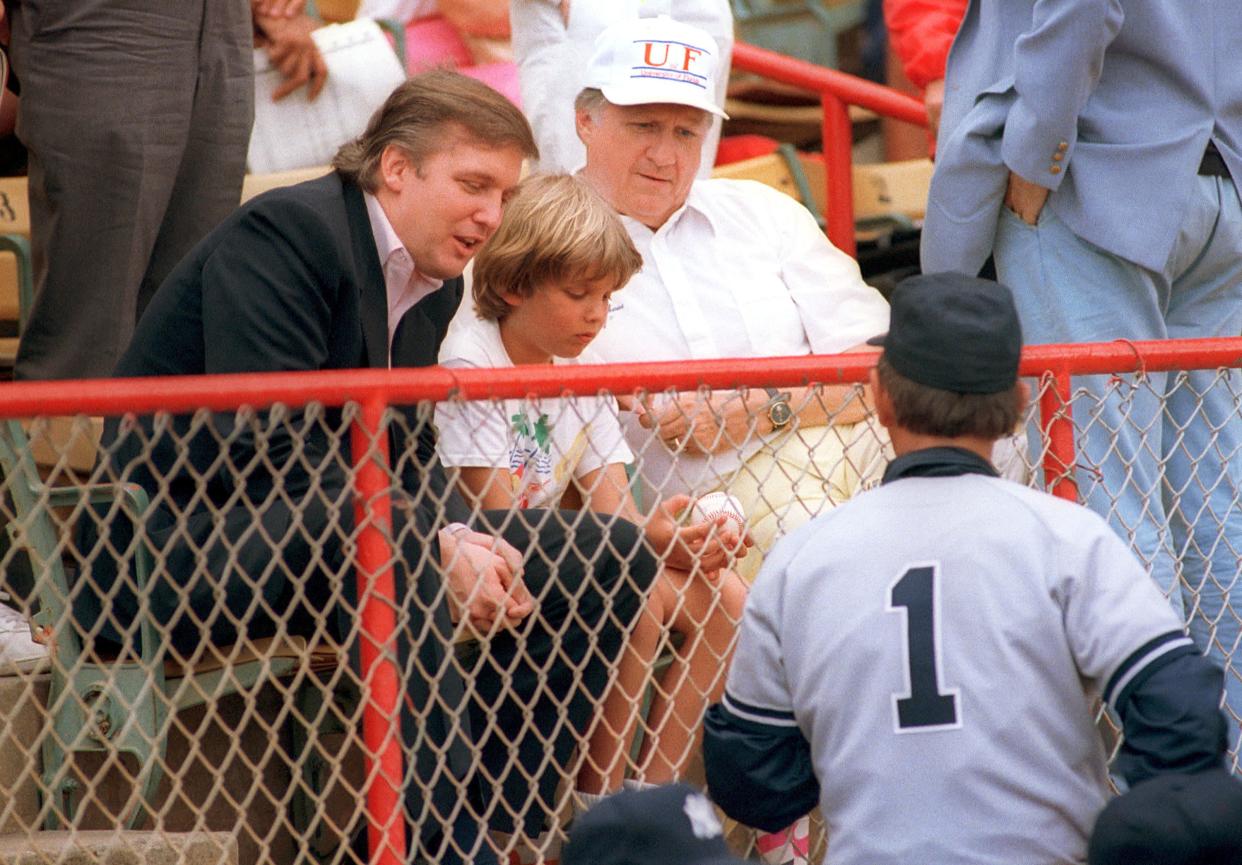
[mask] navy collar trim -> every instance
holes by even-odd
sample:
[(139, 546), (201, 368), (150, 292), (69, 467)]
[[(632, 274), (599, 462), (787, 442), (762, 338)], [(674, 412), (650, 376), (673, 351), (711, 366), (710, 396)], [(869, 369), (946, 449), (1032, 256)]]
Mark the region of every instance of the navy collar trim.
[(899, 457), (891, 462), (884, 473), (882, 483), (886, 484), (907, 477), (948, 477), (969, 474), (979, 474), (995, 477), (1000, 476), (992, 464), (972, 451), (956, 447), (934, 447), (911, 452)]

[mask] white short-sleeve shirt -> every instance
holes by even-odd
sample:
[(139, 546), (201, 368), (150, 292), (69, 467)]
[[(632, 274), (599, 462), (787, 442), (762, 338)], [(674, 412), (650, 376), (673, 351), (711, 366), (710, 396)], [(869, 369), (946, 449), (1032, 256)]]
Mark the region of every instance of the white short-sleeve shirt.
[[(591, 347), (594, 355), (606, 362), (739, 358), (842, 352), (888, 329), (888, 305), (879, 292), (864, 282), (856, 261), (830, 244), (807, 209), (787, 195), (752, 180), (696, 180), (685, 205), (654, 232), (635, 219), (622, 219), (643, 258), (644, 266), (614, 298), (607, 325)], [(680, 453), (672, 466), (673, 454), (660, 444), (650, 442), (651, 431), (632, 422), (625, 429), (632, 449), (643, 454), (641, 470), (646, 481), (666, 494), (714, 487), (763, 445), (758, 437), (743, 448), (702, 457)]]
[[(605, 465), (629, 463), (633, 458), (621, 432), (615, 398), (593, 396), (549, 399), (455, 402), (442, 402), (436, 407), (435, 422), (438, 430), (437, 449), (445, 467), (486, 467), (508, 470), (515, 486), (516, 499), (521, 507), (555, 506), (572, 478), (581, 478)], [(468, 319), (460, 319), (441, 346), (440, 361), (445, 366), (488, 368), (514, 367), (504, 347), (497, 322), (476, 319), (473, 315)], [(555, 357), (554, 364), (572, 364), (578, 361)]]

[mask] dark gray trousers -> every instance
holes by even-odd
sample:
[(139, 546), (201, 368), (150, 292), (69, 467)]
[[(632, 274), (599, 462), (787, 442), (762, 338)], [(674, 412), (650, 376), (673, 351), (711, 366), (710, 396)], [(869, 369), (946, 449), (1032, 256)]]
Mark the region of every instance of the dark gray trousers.
[(23, 88), (17, 133), (29, 151), (31, 237), (36, 297), (19, 349), (15, 375), (26, 380), (108, 376), (129, 341), (141, 310), (174, 265), (238, 204), (253, 116), (253, 41), (249, 0), (9, 0), (12, 64)]

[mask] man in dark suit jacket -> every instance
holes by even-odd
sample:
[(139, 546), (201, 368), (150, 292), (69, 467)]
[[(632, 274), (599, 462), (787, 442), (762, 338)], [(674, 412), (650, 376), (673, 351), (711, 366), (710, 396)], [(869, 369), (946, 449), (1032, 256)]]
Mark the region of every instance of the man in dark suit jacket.
[[(495, 862), (481, 827), (535, 832), (554, 809), (556, 785), (589, 726), (613, 661), (657, 567), (632, 524), (611, 520), (606, 527), (574, 513), (473, 514), (436, 462), (428, 413), (408, 407), (390, 415), (400, 664), (406, 681), (402, 728), (407, 750), (406, 800), (415, 850), (432, 862)], [(328, 177), (263, 195), (238, 210), (184, 259), (154, 297), (115, 375), (134, 376), (430, 365), (462, 294), (461, 270), (499, 224), (504, 200), (518, 181), (523, 158), (537, 154), (526, 120), (505, 98), (468, 78), (438, 71), (415, 77), (395, 90), (361, 137), (342, 148)], [(108, 422), (103, 441), (107, 472), (144, 486), (153, 501), (142, 531), (158, 558), (146, 602), (175, 652), (189, 657), (203, 646), (286, 632), (349, 641), (356, 629), (348, 418), (340, 411), (313, 408)], [(115, 565), (94, 560), (76, 616), (105, 637), (122, 640), (138, 611), (137, 596), (117, 581)], [(463, 675), (451, 643), (464, 619), (490, 634)], [(125, 549), (124, 527), (108, 525), (108, 543)], [(472, 516), (480, 526), (502, 525), (499, 537), (471, 529)]]

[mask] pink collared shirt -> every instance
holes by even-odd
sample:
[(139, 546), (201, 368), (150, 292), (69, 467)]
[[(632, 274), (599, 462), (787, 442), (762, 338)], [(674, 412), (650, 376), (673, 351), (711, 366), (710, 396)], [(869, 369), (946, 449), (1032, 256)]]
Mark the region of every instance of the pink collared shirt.
[(387, 299), (388, 364), (391, 369), (391, 353), (394, 334), (402, 316), (422, 299), (442, 286), (444, 281), (430, 278), (418, 272), (416, 264), (396, 233), (382, 207), (374, 195), (364, 192), (367, 210), (384, 276)]

